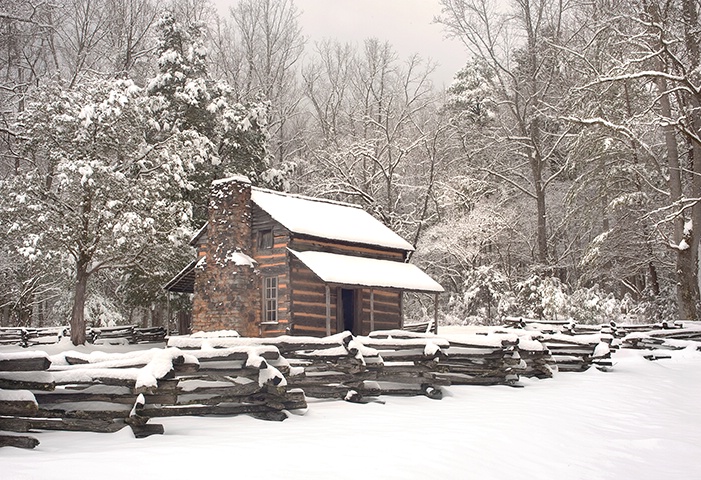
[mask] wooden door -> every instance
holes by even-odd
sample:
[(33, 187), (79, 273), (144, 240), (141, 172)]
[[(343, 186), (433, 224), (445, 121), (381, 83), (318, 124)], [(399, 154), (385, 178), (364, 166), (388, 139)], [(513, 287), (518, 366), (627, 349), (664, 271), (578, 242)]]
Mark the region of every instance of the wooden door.
[(338, 299), (338, 331), (349, 331), (355, 335), (361, 334), (361, 327), (360, 316), (361, 308), (359, 308), (360, 290), (344, 288), (339, 288), (337, 297)]

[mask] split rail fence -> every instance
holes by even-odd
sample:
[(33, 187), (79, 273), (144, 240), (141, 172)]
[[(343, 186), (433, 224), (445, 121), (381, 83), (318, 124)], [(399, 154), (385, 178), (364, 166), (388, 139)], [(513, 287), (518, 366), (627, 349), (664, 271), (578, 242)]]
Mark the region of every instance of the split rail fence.
[[(88, 342), (96, 344), (131, 344), (155, 342), (165, 342), (167, 332), (164, 327), (155, 327), (141, 328), (132, 325), (112, 327), (88, 328), (86, 335)], [(24, 347), (57, 343), (63, 338), (69, 336), (70, 328), (66, 326), (59, 327), (0, 327), (0, 345), (18, 345)]]
[[(163, 427), (150, 419), (183, 415), (248, 415), (267, 420), (283, 420), (291, 413), (307, 409), (307, 398), (337, 398), (359, 403), (378, 401), (375, 397), (382, 395), (424, 395), (433, 399), (441, 399), (444, 387), (452, 385), (517, 385), (521, 376), (550, 377), (557, 371), (578, 371), (589, 367), (610, 365), (611, 333), (590, 333), (583, 335), (569, 335), (529, 323), (512, 324), (508, 327), (490, 327), (473, 334), (440, 336), (434, 334), (396, 330), (375, 332), (359, 338), (347, 332), (324, 338), (306, 337), (240, 338), (233, 332), (218, 332), (169, 337), (167, 347), (118, 354), (66, 352), (52, 356), (33, 351), (0, 354), (0, 431), (26, 433), (37, 429), (112, 432), (130, 425), (137, 438), (163, 432)], [(31, 447), (38, 442), (35, 437), (6, 434), (0, 444)], [(113, 339), (125, 332), (115, 329), (100, 334)]]

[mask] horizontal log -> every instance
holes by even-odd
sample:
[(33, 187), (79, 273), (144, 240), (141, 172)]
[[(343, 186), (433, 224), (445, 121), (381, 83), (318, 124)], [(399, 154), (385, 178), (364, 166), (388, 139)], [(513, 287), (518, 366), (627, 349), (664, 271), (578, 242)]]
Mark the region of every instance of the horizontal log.
[(277, 422), (283, 421), (287, 419), (287, 414), (283, 412), (275, 410), (270, 410), (268, 411), (252, 412), (248, 414), (250, 416), (259, 420), (270, 421), (279, 421)]
[(8, 372), (31, 371), (41, 371), (48, 370), (51, 365), (49, 358), (44, 355), (40, 356), (39, 355), (35, 357), (21, 358), (6, 358), (0, 359), (0, 371)]
[[(217, 354), (217, 349), (205, 351), (207, 352), (199, 351), (193, 352), (193, 355), (198, 358), (201, 366), (204, 366), (216, 362), (231, 362), (235, 361), (239, 363), (244, 363), (249, 357), (249, 352), (243, 351), (230, 353), (225, 351), (222, 351), (221, 355)], [(271, 360), (279, 358), (279, 352), (271, 350), (269, 351), (263, 351), (255, 355)]]
[(33, 437), (27, 436), (4, 435), (0, 435), (0, 447), (5, 447), (9, 446), (19, 448), (32, 449), (39, 445), (39, 440)]
[(349, 391), (349, 386), (334, 384), (328, 385), (305, 385), (304, 392), (306, 396), (314, 398), (321, 398), (328, 399), (332, 398), (339, 399), (343, 399)]
[(0, 372), (0, 389), (16, 390), (21, 389), (49, 391), (54, 390), (56, 385), (50, 372)]
[(426, 392), (430, 392), (433, 398), (438, 399), (442, 398), (442, 391), (438, 388), (428, 385), (411, 385), (403, 384), (379, 383), (379, 388), (378, 395), (399, 396), (428, 396)]
[(147, 405), (142, 409), (142, 414), (149, 417), (193, 416), (206, 416), (210, 415), (227, 416), (256, 413), (266, 413), (273, 410), (269, 406), (262, 404), (233, 404), (203, 405), (169, 406), (159, 406)]
[[(96, 402), (115, 403), (129, 405), (133, 405), (135, 394), (131, 392), (120, 394), (107, 394), (84, 393), (78, 391), (74, 393), (69, 393), (65, 390), (47, 393), (34, 393), (40, 406), (44, 406), (51, 404), (83, 402)], [(177, 396), (173, 393), (155, 393), (146, 395), (149, 402), (158, 403), (175, 403)]]
[(338, 242), (334, 242), (299, 238), (295, 236), (290, 239), (290, 248), (300, 251), (310, 250), (311, 251), (322, 251), (340, 254), (349, 254), (365, 256), (372, 258), (395, 260), (404, 260), (404, 252), (394, 251), (362, 245), (354, 244), (346, 244)]
[(202, 364), (196, 372), (198, 374), (209, 375), (213, 374), (230, 376), (235, 377), (243, 377), (250, 378), (258, 375), (259, 368), (255, 367), (245, 367), (243, 362), (208, 362), (203, 364)]
[(385, 362), (386, 363), (376, 368), (386, 373), (392, 373), (411, 374), (420, 375), (444, 371), (447, 371), (448, 366), (441, 363), (425, 364), (414, 364), (410, 361), (409, 364), (399, 363), (395, 364)]
[(125, 426), (124, 422), (120, 420), (106, 420), (63, 418), (11, 417), (0, 416), (0, 430), (19, 432), (27, 432), (35, 430), (87, 431), (85, 432), (111, 433), (116, 432)]
[(450, 381), (440, 377), (435, 373), (422, 375), (416, 374), (387, 372), (381, 371), (375, 373), (374, 380), (382, 382), (389, 382), (404, 385), (416, 385), (429, 384), (439, 386), (450, 386)]
[(36, 402), (32, 400), (6, 400), (0, 401), (0, 415), (32, 415), (39, 410)]
[(487, 365), (483, 366), (475, 365), (445, 364), (441, 365), (447, 372), (454, 373), (467, 374), (477, 376), (495, 376), (506, 375), (509, 370), (509, 367), (498, 365)]
[(236, 383), (228, 381), (216, 381), (214, 382), (206, 380), (183, 380), (178, 387), (178, 395), (197, 394), (224, 395), (226, 394), (244, 396), (251, 395), (262, 389), (256, 381), (251, 381), (247, 383)]
[(448, 373), (444, 374), (440, 374), (440, 378), (449, 381), (451, 385), (507, 385), (513, 382), (512, 381), (509, 376), (492, 376), (486, 377), (455, 373)]
[(46, 405), (41, 405), (37, 412), (33, 415), (39, 418), (53, 418), (74, 419), (97, 420), (110, 420), (122, 418), (126, 418), (129, 414), (131, 409), (130, 405), (107, 402), (73, 402), (71, 403), (62, 403)]

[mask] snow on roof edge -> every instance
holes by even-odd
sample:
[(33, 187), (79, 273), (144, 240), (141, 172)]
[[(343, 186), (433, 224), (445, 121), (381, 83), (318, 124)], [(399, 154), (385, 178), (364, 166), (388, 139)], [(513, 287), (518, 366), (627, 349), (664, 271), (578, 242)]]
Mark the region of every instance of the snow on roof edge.
[(257, 191), (263, 193), (267, 193), (282, 196), (323, 203), (355, 208), (358, 209), (363, 210), (361, 206), (352, 203), (305, 195), (301, 194), (296, 194), (287, 192), (283, 192), (254, 186), (250, 189), (253, 191)]
[(203, 224), (193, 236), (191, 239), (189, 245), (194, 246), (201, 236), (206, 232), (208, 225), (208, 221)]
[(252, 184), (251, 180), (245, 175), (234, 175), (225, 178), (217, 179), (213, 180), (211, 184), (214, 185), (235, 181), (241, 183)]

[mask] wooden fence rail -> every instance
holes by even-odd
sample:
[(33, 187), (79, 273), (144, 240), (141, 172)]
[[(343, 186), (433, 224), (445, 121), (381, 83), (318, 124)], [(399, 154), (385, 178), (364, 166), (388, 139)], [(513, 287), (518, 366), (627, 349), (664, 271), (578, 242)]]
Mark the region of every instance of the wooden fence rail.
[(577, 324), (571, 321), (557, 321), (539, 320), (511, 317), (505, 320), (505, 327), (512, 329), (518, 329), (532, 333), (534, 338), (543, 344), (550, 353), (556, 364), (559, 371), (566, 372), (579, 372), (587, 370), (593, 366), (601, 370), (607, 370), (613, 366), (611, 354), (618, 348), (618, 343), (614, 341), (614, 330), (612, 325), (585, 325)]

